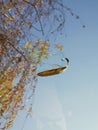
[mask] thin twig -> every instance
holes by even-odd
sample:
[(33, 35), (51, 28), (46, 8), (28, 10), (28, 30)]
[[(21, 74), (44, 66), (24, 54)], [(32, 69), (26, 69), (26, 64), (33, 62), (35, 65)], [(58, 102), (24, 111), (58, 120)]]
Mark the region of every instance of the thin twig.
[(40, 25), (42, 31), (42, 35), (44, 35), (44, 33), (42, 25), (39, 14), (37, 9), (34, 5), (34, 8), (38, 16)]
[(14, 45), (9, 42), (8, 42), (18, 53), (22, 55), (23, 58), (24, 56), (24, 59), (28, 62), (27, 58), (23, 55), (23, 53), (17, 49)]
[(25, 2), (33, 7), (34, 7), (35, 10), (37, 14), (39, 20), (40, 28), (41, 26), (42, 35), (44, 35), (44, 31), (42, 25), (40, 18), (40, 16), (36, 7), (37, 6), (35, 6), (29, 2), (25, 0), (22, 0)]

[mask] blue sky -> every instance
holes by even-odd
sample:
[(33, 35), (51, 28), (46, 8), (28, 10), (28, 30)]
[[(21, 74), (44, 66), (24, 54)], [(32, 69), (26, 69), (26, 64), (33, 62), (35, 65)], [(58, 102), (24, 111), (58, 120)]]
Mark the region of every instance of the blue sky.
[[(65, 48), (65, 51), (63, 55), (64, 55), (70, 59), (70, 63), (69, 67), (67, 71), (59, 75), (50, 77), (38, 78), (38, 82), (34, 99), (34, 112), (33, 116), (29, 118), (26, 122), (23, 130), (31, 129), (34, 130), (90, 130), (98, 130), (98, 78), (98, 67), (98, 14), (97, 16), (98, 8), (98, 1), (96, 0), (65, 0), (65, 4), (72, 8), (74, 12), (80, 16), (80, 20), (75, 19), (74, 17), (68, 16), (67, 16), (65, 29), (64, 36), (63, 35), (61, 39), (58, 39), (58, 42), (63, 44)], [(16, 125), (18, 122), (19, 126), (14, 126), (12, 130), (16, 129), (21, 130), (21, 126), (23, 121), (23, 116), (20, 115), (16, 121)], [(86, 24), (86, 28), (82, 28), (82, 24)], [(58, 58), (62, 58), (61, 56)]]

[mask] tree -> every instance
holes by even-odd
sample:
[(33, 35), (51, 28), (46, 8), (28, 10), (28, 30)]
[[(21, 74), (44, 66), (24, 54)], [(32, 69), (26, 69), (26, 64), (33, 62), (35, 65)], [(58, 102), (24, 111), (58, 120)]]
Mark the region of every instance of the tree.
[[(48, 58), (50, 54), (49, 52), (50, 46), (54, 46), (54, 48), (56, 48), (61, 51), (63, 50), (63, 46), (58, 44), (51, 44), (51, 36), (56, 37), (55, 33), (59, 35), (62, 31), (64, 27), (66, 19), (65, 15), (69, 12), (72, 16), (75, 16), (79, 20), (79, 16), (75, 15), (71, 10), (71, 9), (66, 7), (61, 0), (15, 0), (17, 1), (11, 0), (2, 0), (2, 2), (0, 2), (0, 128), (1, 130), (5, 130), (11, 127), (15, 118), (16, 117), (19, 110), (26, 110), (27, 113), (32, 111), (32, 101), (36, 86), (37, 78), (36, 70), (38, 65), (46, 58), (47, 59)], [(26, 100), (29, 99), (28, 103)]]

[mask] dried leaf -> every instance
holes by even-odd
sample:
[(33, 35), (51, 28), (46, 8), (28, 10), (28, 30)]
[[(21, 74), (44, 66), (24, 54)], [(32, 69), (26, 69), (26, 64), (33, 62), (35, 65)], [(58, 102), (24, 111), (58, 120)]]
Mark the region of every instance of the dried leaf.
[(62, 45), (56, 44), (55, 43), (55, 48), (56, 48), (60, 51), (62, 51), (64, 48)]
[(59, 74), (65, 71), (66, 70), (67, 70), (69, 63), (69, 59), (67, 58), (62, 59), (65, 61), (66, 59), (67, 63), (67, 66), (58, 68), (57, 69), (53, 69), (44, 71), (37, 74), (39, 76), (51, 76)]

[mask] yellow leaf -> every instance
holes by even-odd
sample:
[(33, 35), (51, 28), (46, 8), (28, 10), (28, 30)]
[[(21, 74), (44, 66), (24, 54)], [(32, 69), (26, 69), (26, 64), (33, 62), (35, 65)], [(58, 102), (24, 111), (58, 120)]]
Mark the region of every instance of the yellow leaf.
[(50, 44), (46, 43), (42, 46), (41, 50), (44, 54), (45, 53), (48, 51), (49, 45)]
[(30, 49), (32, 46), (32, 42), (28, 42), (25, 46), (25, 49)]
[(55, 48), (56, 48), (60, 51), (64, 50), (63, 49), (63, 46), (58, 44), (55, 44)]
[(44, 57), (43, 57), (42, 53), (40, 54), (39, 54), (37, 62), (37, 64), (41, 63), (41, 61), (42, 61)]
[(10, 2), (8, 6), (8, 8), (9, 10), (13, 8), (13, 4)]

